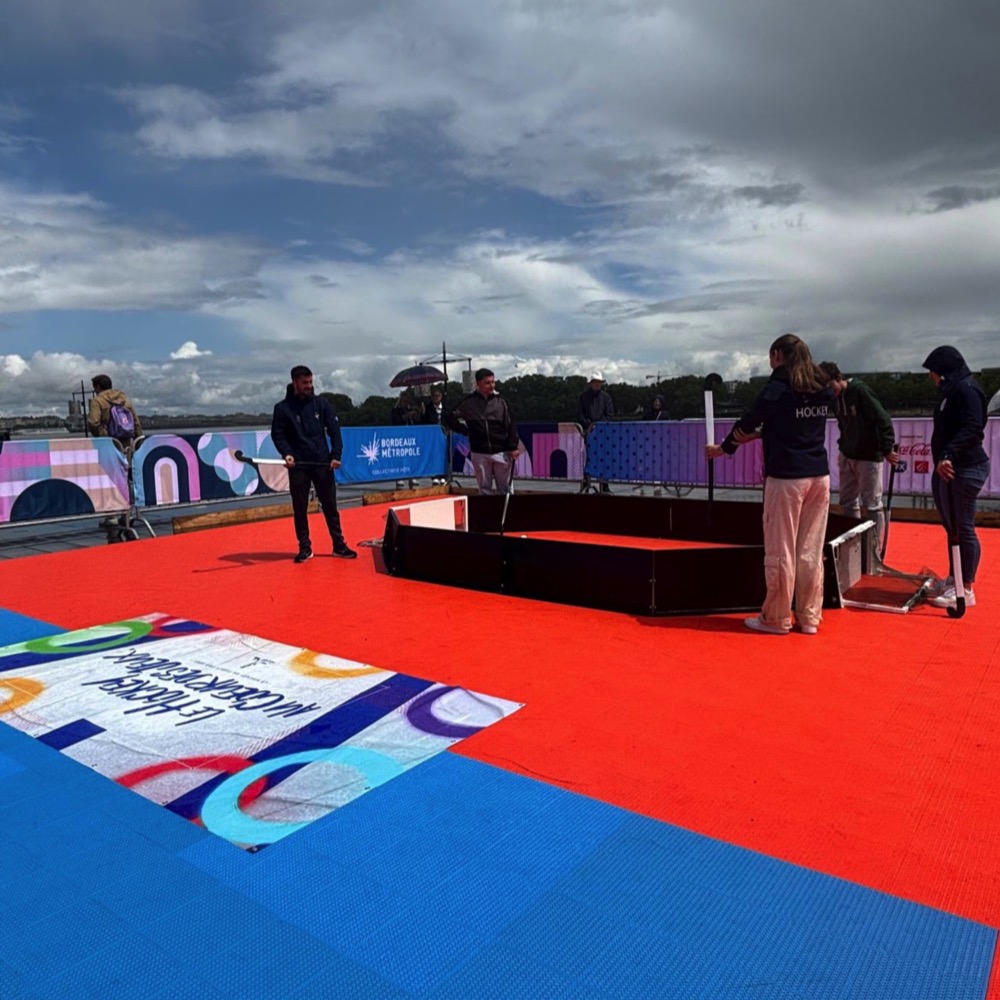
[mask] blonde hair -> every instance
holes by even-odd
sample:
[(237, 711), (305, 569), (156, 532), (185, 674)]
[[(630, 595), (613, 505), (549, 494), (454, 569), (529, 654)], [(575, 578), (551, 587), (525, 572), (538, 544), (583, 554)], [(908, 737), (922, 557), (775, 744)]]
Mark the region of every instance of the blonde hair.
[(776, 339), (770, 347), (770, 351), (779, 353), (788, 372), (790, 385), (796, 392), (815, 392), (827, 387), (831, 378), (814, 362), (807, 344), (794, 334), (785, 334)]

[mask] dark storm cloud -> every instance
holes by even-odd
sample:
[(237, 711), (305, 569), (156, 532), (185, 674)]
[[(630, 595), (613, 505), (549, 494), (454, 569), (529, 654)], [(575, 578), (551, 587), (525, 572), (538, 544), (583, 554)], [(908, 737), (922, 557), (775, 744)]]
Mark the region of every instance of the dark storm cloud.
[(733, 194), (739, 198), (754, 202), (762, 207), (787, 207), (799, 203), (802, 199), (804, 188), (802, 184), (785, 183), (768, 186), (751, 185), (735, 188)]
[(987, 188), (953, 185), (929, 191), (926, 197), (933, 203), (932, 212), (939, 212), (959, 209), (972, 204), (990, 201), (1000, 198), (1000, 185)]

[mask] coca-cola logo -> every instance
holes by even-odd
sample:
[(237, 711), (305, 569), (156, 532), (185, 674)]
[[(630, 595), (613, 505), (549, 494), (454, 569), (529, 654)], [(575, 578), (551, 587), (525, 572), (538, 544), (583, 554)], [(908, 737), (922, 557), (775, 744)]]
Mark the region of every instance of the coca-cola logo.
[(930, 456), (931, 453), (930, 444), (926, 442), (917, 442), (910, 444), (904, 444), (899, 447), (898, 452), (900, 456), (910, 455), (911, 456)]
[(914, 470), (916, 474), (922, 474), (927, 475), (930, 471), (930, 462), (926, 461), (914, 461)]

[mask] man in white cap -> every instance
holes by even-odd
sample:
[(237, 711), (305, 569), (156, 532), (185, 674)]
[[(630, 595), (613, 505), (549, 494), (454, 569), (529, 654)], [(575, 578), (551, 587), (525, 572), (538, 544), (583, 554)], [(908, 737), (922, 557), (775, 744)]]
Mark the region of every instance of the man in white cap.
[[(613, 420), (614, 412), (612, 399), (604, 388), (605, 381), (600, 371), (593, 371), (590, 376), (588, 388), (580, 395), (577, 410), (577, 420), (586, 437), (596, 423)], [(600, 492), (611, 492), (606, 480), (600, 480)], [(582, 491), (587, 491), (591, 485), (586, 474)]]

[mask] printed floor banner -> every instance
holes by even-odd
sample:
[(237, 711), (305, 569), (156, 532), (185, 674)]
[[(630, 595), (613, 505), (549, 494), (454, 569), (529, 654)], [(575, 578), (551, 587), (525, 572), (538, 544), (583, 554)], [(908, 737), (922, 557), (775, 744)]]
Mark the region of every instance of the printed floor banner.
[(254, 851), (286, 836), (519, 709), (521, 704), (228, 630), (158, 614), (0, 647), (0, 720), (241, 847)]

